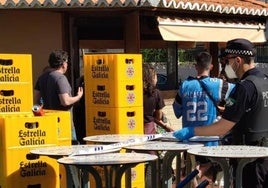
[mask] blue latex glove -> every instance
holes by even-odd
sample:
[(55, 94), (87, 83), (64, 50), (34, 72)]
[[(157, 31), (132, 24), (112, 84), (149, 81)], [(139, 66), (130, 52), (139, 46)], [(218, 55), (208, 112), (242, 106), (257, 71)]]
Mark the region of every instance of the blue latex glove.
[(186, 140), (187, 140), (192, 137), (194, 136), (194, 127), (187, 127), (183, 128), (174, 132), (173, 135), (175, 137), (179, 140), (181, 141)]

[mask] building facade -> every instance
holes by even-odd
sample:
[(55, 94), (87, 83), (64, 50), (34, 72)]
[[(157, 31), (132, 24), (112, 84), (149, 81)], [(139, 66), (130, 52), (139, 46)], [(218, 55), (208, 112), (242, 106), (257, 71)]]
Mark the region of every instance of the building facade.
[(267, 40), (267, 26), (268, 4), (262, 1), (254, 0), (250, 1), (232, 0), (206, 0), (200, 1), (186, 0), (68, 0), (0, 0), (0, 53), (23, 53), (32, 54), (33, 70), (33, 84), (41, 73), (43, 68), (47, 65), (48, 55), (53, 49), (64, 49), (70, 53), (71, 68), (68, 75), (72, 84), (75, 85), (75, 80), (83, 74), (81, 56), (85, 53), (113, 52), (124, 53), (140, 53), (141, 49), (159, 48), (167, 49), (168, 57), (166, 64), (167, 78), (167, 89), (174, 89), (174, 81), (178, 82), (177, 69), (177, 49), (193, 48), (198, 43), (202, 43), (214, 57), (214, 74), (216, 75), (219, 69), (217, 61), (219, 50), (227, 40), (238, 37), (247, 38), (257, 44), (265, 44)]

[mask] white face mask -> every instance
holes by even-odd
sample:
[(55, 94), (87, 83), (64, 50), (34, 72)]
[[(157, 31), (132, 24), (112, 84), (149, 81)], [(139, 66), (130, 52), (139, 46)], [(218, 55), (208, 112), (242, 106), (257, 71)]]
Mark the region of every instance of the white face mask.
[(225, 69), (226, 74), (229, 79), (233, 79), (238, 77), (237, 76), (235, 72), (231, 66), (230, 64), (226, 64)]

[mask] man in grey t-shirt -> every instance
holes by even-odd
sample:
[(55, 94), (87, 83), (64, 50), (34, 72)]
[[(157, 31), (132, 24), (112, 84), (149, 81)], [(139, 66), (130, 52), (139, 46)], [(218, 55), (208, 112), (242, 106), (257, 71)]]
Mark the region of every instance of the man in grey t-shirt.
[[(80, 100), (83, 95), (83, 88), (81, 87), (78, 88), (77, 96), (71, 96), (72, 89), (68, 81), (68, 80), (64, 74), (66, 73), (68, 66), (68, 55), (66, 51), (60, 50), (54, 50), (49, 56), (49, 60), (48, 60), (50, 68), (43, 73), (38, 79), (35, 85), (34, 90), (35, 91), (34, 96), (35, 103), (38, 104), (42, 101), (43, 107), (44, 109), (63, 110), (70, 110), (72, 115), (72, 108), (73, 104)], [(77, 140), (75, 130), (73, 123), (72, 117), (71, 116), (72, 130), (72, 140), (75, 141)]]

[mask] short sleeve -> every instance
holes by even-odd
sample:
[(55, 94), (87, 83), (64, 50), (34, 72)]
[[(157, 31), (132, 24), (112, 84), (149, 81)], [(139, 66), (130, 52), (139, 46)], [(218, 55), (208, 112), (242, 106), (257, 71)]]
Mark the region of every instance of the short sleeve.
[(71, 87), (67, 79), (63, 74), (62, 76), (58, 78), (57, 82), (58, 88), (58, 94), (62, 94), (67, 93), (71, 96)]

